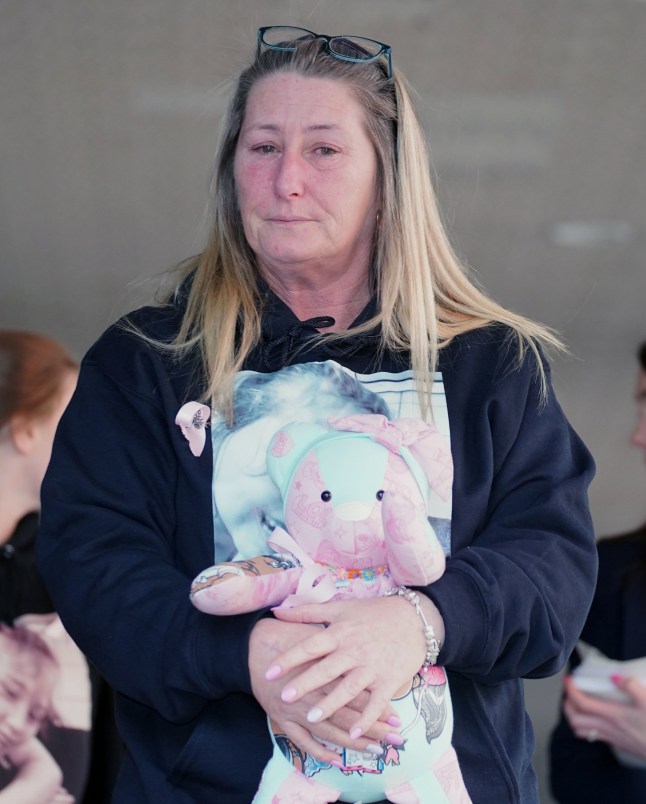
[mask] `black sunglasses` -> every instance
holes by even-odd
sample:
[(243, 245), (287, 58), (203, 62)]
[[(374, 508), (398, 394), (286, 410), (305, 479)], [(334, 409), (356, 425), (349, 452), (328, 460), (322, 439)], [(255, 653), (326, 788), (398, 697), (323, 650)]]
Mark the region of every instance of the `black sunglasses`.
[(286, 52), (295, 52), (298, 42), (319, 39), (325, 42), (330, 55), (341, 60), (358, 63), (375, 61), (381, 57), (385, 57), (387, 62), (387, 78), (392, 78), (392, 54), (390, 46), (376, 40), (359, 36), (348, 35), (330, 36), (313, 32), (307, 29), (291, 26), (265, 26), (258, 29), (256, 57), (260, 54), (263, 46), (269, 49)]

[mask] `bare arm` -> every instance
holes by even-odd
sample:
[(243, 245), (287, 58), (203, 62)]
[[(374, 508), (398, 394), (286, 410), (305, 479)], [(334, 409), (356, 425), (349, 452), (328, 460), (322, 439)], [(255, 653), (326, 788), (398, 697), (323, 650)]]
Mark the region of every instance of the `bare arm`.
[(10, 785), (0, 792), (0, 804), (42, 804), (53, 800), (62, 782), (62, 771), (49, 752), (37, 738), (32, 738), (6, 752), (6, 756), (18, 770), (16, 777)]

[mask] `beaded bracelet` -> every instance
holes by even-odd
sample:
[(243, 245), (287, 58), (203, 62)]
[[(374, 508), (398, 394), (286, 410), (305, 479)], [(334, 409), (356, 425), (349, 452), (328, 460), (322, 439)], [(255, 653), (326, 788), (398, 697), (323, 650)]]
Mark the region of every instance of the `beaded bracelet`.
[(397, 595), (407, 600), (415, 609), (423, 624), (423, 631), (426, 643), (426, 653), (423, 664), (423, 669), (432, 665), (436, 665), (441, 646), (436, 637), (434, 629), (428, 622), (421, 607), (418, 594), (414, 591), (404, 586), (400, 586), (389, 590), (385, 594), (385, 596), (392, 596)]

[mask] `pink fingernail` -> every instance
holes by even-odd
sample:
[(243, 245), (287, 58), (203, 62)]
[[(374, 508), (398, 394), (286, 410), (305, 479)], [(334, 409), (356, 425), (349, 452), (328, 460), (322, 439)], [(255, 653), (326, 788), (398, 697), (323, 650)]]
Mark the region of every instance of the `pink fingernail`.
[(624, 676), (620, 674), (611, 674), (610, 679), (616, 684), (620, 683), (624, 678)]
[(281, 674), (282, 668), (277, 664), (272, 666), (266, 671), (265, 676), (266, 680), (273, 680), (277, 678)]
[(316, 707), (312, 709), (307, 713), (307, 718), (308, 722), (313, 723), (318, 722), (321, 718), (323, 714), (322, 709)]
[(295, 698), (297, 693), (295, 688), (291, 687), (287, 687), (282, 690), (281, 695), (281, 699), (285, 702), (290, 702)]
[(362, 735), (362, 730), (358, 727), (354, 727), (349, 733), (349, 735), (352, 740), (356, 740), (357, 739)]
[(401, 722), (400, 718), (394, 715), (391, 715), (387, 720), (386, 722), (390, 725), (396, 728), (398, 728), (402, 725)]
[(400, 734), (396, 733), (388, 733), (385, 738), (385, 741), (390, 744), (396, 746), (400, 746), (404, 744), (405, 740)]
[(337, 760), (333, 760), (331, 763), (331, 765), (339, 769), (344, 769), (344, 765), (339, 761)]

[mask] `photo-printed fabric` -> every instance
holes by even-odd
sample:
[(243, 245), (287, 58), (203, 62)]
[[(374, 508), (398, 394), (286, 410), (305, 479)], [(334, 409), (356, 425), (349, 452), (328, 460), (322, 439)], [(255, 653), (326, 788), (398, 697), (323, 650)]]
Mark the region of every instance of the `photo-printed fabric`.
[[(236, 379), (233, 428), (218, 416), (213, 417), (211, 431), (214, 459), (213, 485), (214, 543), (214, 563), (252, 557), (266, 551), (268, 537), (275, 526), (284, 527), (281, 498), (275, 485), (267, 473), (266, 454), (271, 439), (280, 428), (293, 421), (326, 423), (327, 419), (362, 413), (382, 414), (389, 419), (421, 418), (416, 388), (411, 370), (395, 374), (384, 372), (366, 375), (352, 373), (332, 360), (289, 366), (273, 373), (241, 372)], [(446, 552), (450, 554), (451, 499), (443, 500), (432, 491), (429, 507), (429, 518)], [(433, 423), (450, 442), (449, 422), (442, 379), (438, 372), (433, 380)]]

